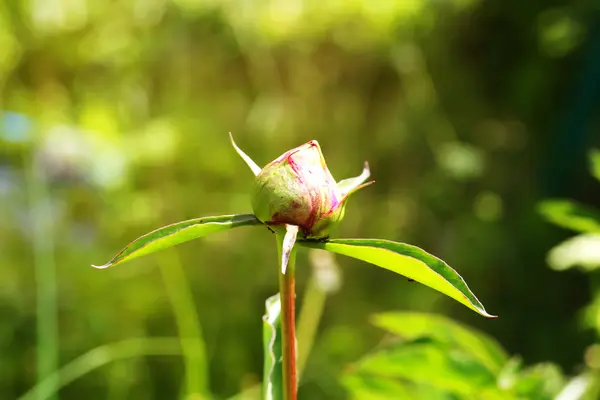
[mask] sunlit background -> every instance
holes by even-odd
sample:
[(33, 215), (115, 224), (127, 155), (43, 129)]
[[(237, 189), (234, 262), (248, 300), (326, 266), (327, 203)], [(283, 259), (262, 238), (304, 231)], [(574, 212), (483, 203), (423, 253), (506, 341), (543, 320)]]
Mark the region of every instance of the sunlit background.
[[(260, 165), (311, 139), (318, 139), (335, 179), (358, 175), (368, 159), (376, 184), (353, 196), (337, 237), (381, 237), (416, 244), (453, 265), (497, 320), (484, 319), (460, 304), (424, 286), (354, 259), (337, 257), (342, 273), (340, 289), (329, 296), (300, 387), (300, 399), (368, 398), (369, 384), (356, 396), (358, 381), (343, 379), (357, 361), (381, 347), (388, 336), (369, 322), (372, 313), (405, 310), (442, 314), (493, 336), (512, 359), (510, 368), (530, 368), (543, 389), (531, 390), (524, 398), (551, 399), (574, 377), (600, 373), (600, 349), (592, 346), (600, 329), (599, 240), (595, 234), (548, 254), (552, 247), (575, 234), (550, 224), (539, 214), (539, 201), (560, 196), (598, 207), (600, 184), (589, 172), (588, 151), (600, 145), (600, 7), (596, 1), (370, 0), (103, 0), (7, 0), (0, 3), (0, 399), (15, 399), (41, 384), (54, 399), (123, 399), (226, 398), (260, 383), (262, 375), (262, 317), (265, 299), (278, 291), (275, 240), (266, 229), (242, 228), (196, 241), (105, 271), (94, 270), (88, 265), (105, 263), (129, 241), (161, 225), (200, 216), (251, 212), (249, 194), (254, 177), (230, 146), (227, 133), (233, 132), (239, 145)], [(299, 252), (298, 304), (311, 272), (307, 251)], [(439, 399), (470, 399), (441, 386)]]

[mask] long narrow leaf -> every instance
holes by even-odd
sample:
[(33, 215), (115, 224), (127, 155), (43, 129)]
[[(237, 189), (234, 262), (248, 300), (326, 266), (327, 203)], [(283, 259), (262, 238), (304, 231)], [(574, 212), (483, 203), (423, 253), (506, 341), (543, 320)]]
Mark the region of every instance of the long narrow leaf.
[(179, 222), (160, 228), (145, 235), (133, 241), (122, 250), (110, 261), (106, 265), (92, 267), (101, 269), (110, 267), (156, 251), (171, 247), (184, 242), (205, 236), (209, 234), (241, 226), (253, 225), (257, 225), (261, 224), (254, 215), (247, 214), (243, 215), (231, 215), (212, 217), (206, 217)]
[(283, 400), (282, 359), (281, 314), (281, 306), (279, 293), (271, 297), (266, 300), (266, 312), (263, 318), (263, 357), (264, 361), (263, 382), (263, 400)]
[[(47, 399), (54, 395), (56, 391), (85, 375), (109, 363), (122, 359), (143, 356), (177, 356), (181, 354), (180, 342), (177, 338), (165, 337), (161, 338), (155, 337), (145, 337), (125, 340), (100, 346), (93, 349), (71, 361), (37, 384), (31, 389), (17, 399), (20, 400), (32, 400)], [(58, 387), (53, 383), (58, 382)]]
[(453, 298), (481, 315), (491, 318), (496, 317), (489, 314), (471, 291), (461, 276), (443, 261), (415, 246), (386, 240), (374, 239), (336, 239), (325, 242), (300, 242), (303, 246), (322, 249), (362, 260), (405, 276), (439, 291)]

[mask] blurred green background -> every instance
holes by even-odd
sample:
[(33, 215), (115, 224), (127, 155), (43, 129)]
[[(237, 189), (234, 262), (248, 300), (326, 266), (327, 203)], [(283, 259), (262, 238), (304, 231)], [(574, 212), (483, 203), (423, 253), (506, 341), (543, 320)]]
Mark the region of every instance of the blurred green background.
[[(415, 244), (444, 259), (462, 275), (496, 320), (486, 320), (451, 299), (386, 271), (349, 258), (338, 258), (344, 276), (340, 290), (329, 298), (300, 390), (300, 399), (347, 399), (348, 393), (338, 378), (348, 365), (381, 343), (383, 333), (368, 323), (371, 314), (392, 309), (440, 313), (488, 333), (527, 365), (550, 361), (571, 377), (589, 366), (583, 353), (596, 339), (597, 320), (584, 311), (599, 275), (573, 270), (558, 272), (547, 267), (546, 252), (572, 234), (548, 224), (536, 211), (538, 201), (551, 197), (566, 197), (599, 206), (600, 188), (588, 173), (588, 149), (600, 145), (600, 7), (598, 1), (368, 0), (103, 0), (4, 0), (0, 5), (0, 399), (15, 399), (35, 385), (38, 378), (98, 346), (136, 338), (177, 336), (180, 330), (203, 333), (210, 389), (216, 398), (225, 398), (260, 381), (262, 372), (261, 321), (265, 299), (278, 291), (275, 240), (266, 229), (243, 228), (182, 245), (174, 250), (101, 272), (88, 266), (106, 262), (129, 241), (163, 224), (201, 216), (251, 212), (248, 194), (254, 177), (228, 143), (227, 131), (233, 132), (239, 145), (260, 165), (311, 139), (318, 139), (335, 179), (358, 175), (366, 159), (377, 183), (353, 197), (338, 237), (380, 237)], [(185, 391), (185, 364), (180, 356), (129, 357), (105, 365), (67, 384), (58, 394), (65, 399), (174, 399)], [(299, 252), (299, 295), (309, 275), (307, 253)], [(169, 341), (156, 352), (178, 353)], [(203, 375), (202, 366), (192, 365), (191, 370)]]

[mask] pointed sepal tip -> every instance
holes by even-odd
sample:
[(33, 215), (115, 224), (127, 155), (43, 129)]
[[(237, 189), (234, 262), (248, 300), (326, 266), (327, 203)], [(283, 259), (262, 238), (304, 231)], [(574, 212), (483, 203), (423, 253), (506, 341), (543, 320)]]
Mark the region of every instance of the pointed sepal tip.
[(247, 155), (236, 144), (233, 138), (233, 136), (231, 132), (229, 132), (229, 135), (231, 143), (234, 148), (238, 154), (244, 161), (252, 171), (256, 177), (261, 171), (263, 169), (261, 168)]

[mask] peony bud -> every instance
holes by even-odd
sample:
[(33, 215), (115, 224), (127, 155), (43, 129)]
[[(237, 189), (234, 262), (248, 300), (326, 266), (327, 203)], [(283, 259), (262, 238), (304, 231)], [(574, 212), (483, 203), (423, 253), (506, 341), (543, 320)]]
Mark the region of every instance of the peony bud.
[(317, 141), (313, 140), (285, 153), (261, 169), (233, 143), (234, 147), (254, 172), (256, 177), (252, 193), (252, 205), (254, 213), (258, 219), (280, 233), (284, 233), (288, 224), (298, 226), (300, 236), (306, 239), (322, 239), (328, 237), (332, 229), (336, 227), (344, 216), (346, 201), (349, 195), (373, 182), (363, 183), (370, 175), (367, 162), (360, 176), (336, 183), (328, 169)]

